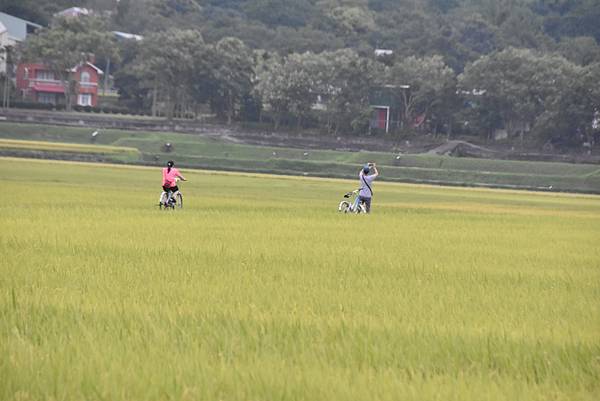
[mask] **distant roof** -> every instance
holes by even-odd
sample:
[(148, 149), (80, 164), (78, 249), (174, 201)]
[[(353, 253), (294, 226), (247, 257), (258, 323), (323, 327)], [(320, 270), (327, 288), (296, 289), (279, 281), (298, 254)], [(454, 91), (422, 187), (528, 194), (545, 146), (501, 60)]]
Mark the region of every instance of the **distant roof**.
[(89, 62), (84, 63), (88, 65), (91, 67), (96, 70), (98, 74), (104, 74), (103, 70), (100, 69), (100, 68), (93, 64)]
[(42, 28), (42, 26), (38, 24), (12, 16), (8, 14), (0, 12), (0, 21), (5, 27), (8, 31), (9, 37), (17, 41), (22, 41), (26, 38), (29, 33), (31, 33), (37, 29)]
[(375, 49), (374, 53), (375, 53), (376, 56), (388, 55), (392, 55), (393, 54), (393, 50), (385, 49)]
[(91, 11), (86, 8), (76, 7), (72, 7), (59, 12), (58, 12), (53, 15), (58, 16), (63, 16), (74, 17), (83, 15), (87, 15), (91, 14)]
[(137, 41), (139, 41), (143, 39), (143, 36), (140, 35), (123, 32), (117, 31), (113, 31), (113, 34), (119, 39), (133, 39)]
[(103, 70), (102, 70), (95, 65), (90, 62), (84, 62), (86, 63), (81, 63), (71, 69), (72, 72), (76, 72), (78, 68), (82, 66), (83, 65), (87, 65), (91, 67), (96, 70), (98, 74), (104, 74)]

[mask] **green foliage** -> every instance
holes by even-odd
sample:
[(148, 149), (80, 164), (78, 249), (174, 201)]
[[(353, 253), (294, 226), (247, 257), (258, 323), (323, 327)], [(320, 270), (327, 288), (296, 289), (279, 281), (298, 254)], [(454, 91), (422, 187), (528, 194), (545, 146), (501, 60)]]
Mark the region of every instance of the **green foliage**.
[(452, 99), (447, 99), (448, 96), (453, 96), (456, 92), (456, 77), (454, 71), (445, 64), (441, 56), (423, 58), (409, 57), (393, 65), (387, 72), (387, 83), (393, 87), (393, 93), (401, 99), (398, 103), (402, 105), (401, 115), (397, 118), (402, 121), (405, 127), (409, 127), (417, 115), (429, 118), (436, 114), (440, 114), (443, 108), (453, 104)]
[(346, 132), (365, 133), (368, 128), (369, 101), (368, 96), (371, 87), (375, 84), (378, 73), (382, 67), (348, 49), (334, 52), (292, 54), (282, 60), (275, 58), (270, 59), (259, 72), (258, 77), (257, 90), (261, 98), (273, 111), (276, 128), (286, 115), (292, 115), (299, 126), (311, 115), (317, 115), (315, 107), (324, 109), (325, 123), (329, 132)]
[(585, 66), (594, 63), (600, 62), (600, 47), (594, 38), (589, 36), (583, 36), (579, 37), (566, 37), (562, 39), (558, 45), (558, 51), (566, 58), (570, 61), (578, 65)]
[(324, 54), (325, 59), (329, 61), (323, 71), (321, 81), (324, 86), (324, 99), (326, 107), (328, 129), (335, 133), (347, 131), (358, 133), (356, 128), (363, 128), (365, 111), (370, 108), (369, 95), (370, 89), (376, 85), (382, 66), (378, 65), (369, 59), (363, 58), (353, 51), (348, 49)]
[(598, 83), (600, 79), (600, 63), (595, 63), (582, 68), (577, 68), (576, 75), (572, 76), (565, 86), (548, 102), (546, 109), (539, 119), (537, 131), (543, 137), (562, 144), (567, 144), (573, 147), (580, 146), (584, 143), (594, 145), (595, 135), (598, 129), (594, 129), (592, 121), (597, 118), (600, 105), (600, 90), (598, 90)]
[(499, 36), (499, 29), (488, 21), (479, 13), (458, 13), (448, 16), (450, 26), (452, 30), (451, 45), (452, 51), (445, 55), (446, 62), (458, 71), (463, 70), (466, 64), (474, 61), (483, 55), (491, 53), (495, 51), (501, 47), (501, 40)]
[(544, 0), (539, 0), (535, 6), (541, 13), (545, 14), (544, 23), (544, 29), (552, 38), (559, 39), (562, 37), (593, 36), (598, 41), (600, 41), (600, 26), (596, 23), (600, 17), (600, 9), (596, 0), (566, 0), (562, 1)]
[(206, 54), (208, 50), (199, 31), (171, 29), (163, 32), (158, 32), (145, 38), (134, 62), (134, 74), (139, 76), (141, 85), (149, 91), (151, 90), (154, 96), (153, 111), (156, 112), (156, 98), (160, 92), (161, 98), (166, 104), (166, 116), (172, 119), (176, 106), (186, 103), (191, 96), (190, 90), (194, 87), (194, 77), (203, 73), (202, 69), (205, 65)]
[[(419, 56), (441, 54), (455, 68), (460, 70), (471, 60), (468, 48), (479, 48), (484, 55), (497, 46), (501, 49), (509, 46), (545, 49), (551, 38), (557, 41), (564, 37), (591, 36), (599, 41), (597, 1), (593, 0), (564, 1), (528, 0), (431, 0), (424, 1), (406, 0), (322, 0), (318, 1), (300, 0), (203, 1), (191, 0), (83, 0), (76, 1), (24, 0), (5, 0), (0, 9), (17, 16), (48, 24), (52, 21), (52, 14), (70, 6), (83, 6), (99, 11), (110, 11), (115, 27), (121, 30), (146, 34), (175, 27), (182, 29), (200, 29), (205, 38), (215, 42), (224, 37), (235, 36), (256, 48), (286, 52), (290, 48), (285, 42), (277, 40), (277, 30), (281, 27), (301, 28), (287, 31), (286, 39), (293, 43), (302, 41), (302, 37), (330, 36), (329, 41), (334, 41), (328, 51), (350, 46), (355, 49), (379, 47), (390, 48), (403, 55)], [(479, 14), (488, 26), (478, 25), (466, 30), (455, 25), (456, 21), (468, 19)], [(307, 47), (300, 50), (318, 52), (322, 44), (315, 43), (315, 47)], [(483, 35), (479, 45), (476, 39), (477, 35)], [(456, 35), (451, 32), (456, 28), (460, 31)], [(469, 34), (470, 29), (474, 29), (472, 38)]]
[(501, 116), (502, 125), (493, 128), (505, 128), (510, 135), (521, 134), (521, 140), (528, 129), (522, 127), (530, 125), (534, 128), (542, 114), (569, 112), (561, 107), (550, 107), (561, 102), (565, 94), (571, 92), (574, 87), (581, 84), (582, 68), (555, 54), (539, 54), (529, 50), (510, 48), (501, 52), (488, 56), (483, 57), (468, 67), (460, 78), (460, 86), (466, 90), (470, 88), (480, 90), (479, 96), (473, 100), (481, 108), (491, 110)]
[(253, 57), (251, 51), (243, 42), (236, 38), (229, 37), (221, 39), (214, 47), (212, 65), (211, 71), (209, 72), (212, 89), (210, 96), (210, 103), (213, 110), (219, 117), (226, 119), (227, 123), (231, 124), (234, 118), (240, 110), (241, 100), (252, 91), (252, 82), (254, 78), (254, 72)]
[(313, 6), (309, 0), (250, 0), (243, 3), (243, 11), (250, 19), (260, 21), (269, 26), (274, 27), (280, 25), (294, 27), (305, 26), (310, 19), (312, 13), (314, 13)]
[(300, 126), (303, 118), (307, 117), (317, 100), (318, 96), (324, 94), (323, 72), (328, 61), (326, 54), (318, 55), (309, 53), (291, 54), (282, 61), (272, 58), (259, 75), (257, 88), (261, 98), (270, 108), (274, 114), (275, 126), (277, 127), (282, 119), (288, 114), (295, 116)]

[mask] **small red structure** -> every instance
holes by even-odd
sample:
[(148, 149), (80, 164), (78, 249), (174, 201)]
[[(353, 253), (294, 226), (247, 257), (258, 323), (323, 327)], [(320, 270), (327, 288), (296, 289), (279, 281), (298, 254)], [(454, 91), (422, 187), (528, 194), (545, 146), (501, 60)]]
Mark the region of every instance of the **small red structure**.
[[(65, 103), (65, 84), (56, 77), (53, 71), (41, 63), (24, 63), (17, 66), (16, 83), (17, 89), (25, 100), (39, 103), (54, 104)], [(77, 82), (75, 90), (76, 97), (73, 99), (73, 103), (80, 106), (88, 106), (95, 107), (98, 103), (98, 85), (103, 71), (90, 62), (86, 62), (75, 66), (72, 70), (73, 75), (72, 78)]]

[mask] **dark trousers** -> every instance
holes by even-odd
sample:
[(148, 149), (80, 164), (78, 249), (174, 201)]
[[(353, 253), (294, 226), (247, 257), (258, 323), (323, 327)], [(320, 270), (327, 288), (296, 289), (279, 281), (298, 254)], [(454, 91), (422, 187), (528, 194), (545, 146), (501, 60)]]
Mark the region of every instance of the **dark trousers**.
[(365, 197), (359, 196), (359, 202), (363, 202), (365, 204), (366, 212), (369, 213), (370, 213), (371, 203), (371, 197)]

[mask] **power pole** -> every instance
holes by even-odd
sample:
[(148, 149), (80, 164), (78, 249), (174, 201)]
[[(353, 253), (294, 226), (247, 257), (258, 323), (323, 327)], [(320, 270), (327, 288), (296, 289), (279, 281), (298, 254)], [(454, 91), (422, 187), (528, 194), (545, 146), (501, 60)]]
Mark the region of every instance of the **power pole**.
[(108, 82), (110, 71), (110, 58), (108, 58), (107, 61), (105, 75), (104, 80), (103, 93), (104, 97), (106, 94)]
[(4, 50), (4, 56), (6, 63), (6, 67), (4, 77), (3, 97), (2, 106), (4, 109), (8, 109), (10, 106), (10, 97), (11, 79), (12, 61), (10, 56), (10, 52), (11, 48), (7, 45)]

